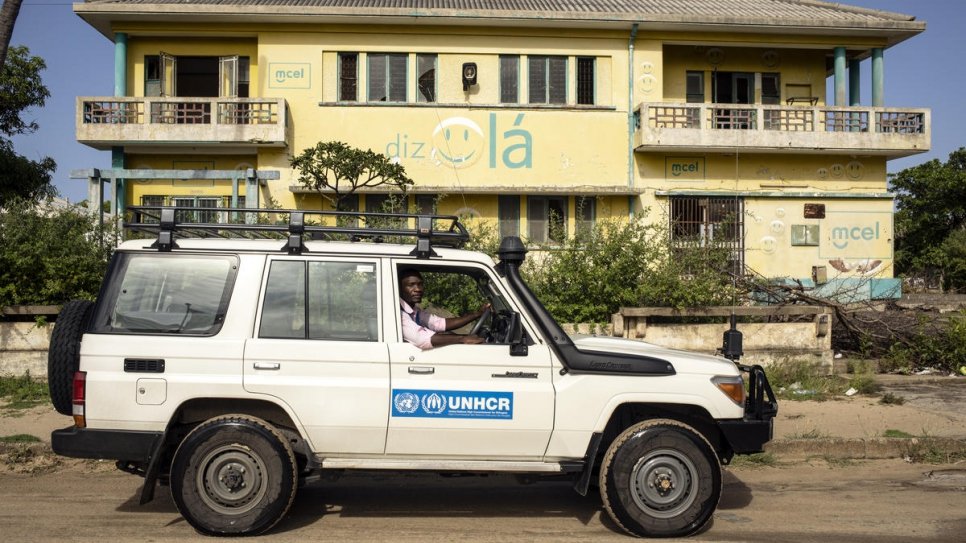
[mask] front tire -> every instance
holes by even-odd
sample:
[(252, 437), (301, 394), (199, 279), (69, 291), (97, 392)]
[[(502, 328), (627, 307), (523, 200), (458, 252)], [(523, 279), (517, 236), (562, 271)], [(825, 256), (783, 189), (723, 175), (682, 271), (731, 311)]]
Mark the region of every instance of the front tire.
[(270, 529), (285, 515), (295, 497), (297, 486), (296, 456), (286, 438), (276, 429), (262, 419), (241, 415), (229, 415), (211, 419), (194, 428), (177, 448), (171, 468), (171, 492), (178, 510), (197, 531), (206, 535), (228, 536), (235, 535), (257, 535)]
[(690, 426), (667, 418), (642, 422), (628, 428), (611, 444), (603, 460), (599, 481), (602, 501), (611, 518), (623, 529), (633, 535), (648, 537), (679, 537), (695, 533), (708, 522), (717, 506), (721, 491), (721, 472), (718, 457), (706, 439)]

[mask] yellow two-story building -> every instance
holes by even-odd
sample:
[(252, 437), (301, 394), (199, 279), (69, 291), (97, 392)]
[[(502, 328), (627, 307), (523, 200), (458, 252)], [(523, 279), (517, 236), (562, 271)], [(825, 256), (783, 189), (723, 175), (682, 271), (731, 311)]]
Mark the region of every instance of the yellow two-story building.
[[(329, 208), (321, 194), (302, 188), (289, 164), (291, 157), (321, 141), (341, 141), (397, 159), (415, 181), (409, 206), (493, 220), (502, 235), (517, 234), (539, 245), (606, 218), (627, 218), (647, 212), (648, 220), (667, 221), (673, 240), (730, 243), (738, 265), (770, 277), (786, 277), (820, 289), (853, 285), (859, 298), (891, 297), (899, 292), (893, 276), (893, 199), (886, 182), (886, 161), (929, 150), (929, 109), (884, 106), (884, 50), (923, 31), (926, 25), (909, 16), (810, 0), (721, 0), (710, 4), (678, 0), (499, 1), (424, 0), (105, 0), (74, 4), (75, 12), (115, 43), (115, 96), (77, 98), (77, 140), (112, 153), (112, 170), (87, 170), (93, 198), (103, 198), (107, 186), (118, 210), (130, 205)], [(348, 204), (360, 210), (380, 210), (388, 196), (377, 189), (358, 192)], [(862, 84), (871, 85), (872, 104), (861, 105)], [(868, 75), (859, 70), (863, 59), (872, 59)]]

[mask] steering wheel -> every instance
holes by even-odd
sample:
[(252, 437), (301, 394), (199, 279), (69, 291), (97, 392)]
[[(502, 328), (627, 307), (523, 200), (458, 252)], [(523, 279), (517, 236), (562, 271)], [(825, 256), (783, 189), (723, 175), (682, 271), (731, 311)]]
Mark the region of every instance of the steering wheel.
[(470, 331), (470, 335), (479, 335), (483, 328), (488, 318), (492, 312), (492, 308), (488, 307), (479, 318), (476, 323)]

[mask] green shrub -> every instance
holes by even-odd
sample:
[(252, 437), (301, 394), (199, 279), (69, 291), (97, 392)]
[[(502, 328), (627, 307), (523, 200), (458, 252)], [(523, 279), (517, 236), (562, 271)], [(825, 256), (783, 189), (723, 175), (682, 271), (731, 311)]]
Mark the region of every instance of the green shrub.
[(912, 335), (907, 343), (896, 343), (890, 348), (884, 369), (896, 371), (911, 371), (915, 369), (928, 367), (947, 372), (954, 373), (966, 362), (966, 310), (949, 316), (944, 327), (927, 326), (925, 321), (921, 322), (916, 334)]
[(77, 206), (58, 207), (48, 203), (33, 205), (23, 201), (10, 205), (0, 213), (0, 305), (57, 305), (76, 298), (93, 299), (98, 291), (115, 241), (109, 227), (102, 245), (96, 218), (85, 209)]
[(614, 220), (599, 221), (593, 229), (582, 230), (559, 246), (529, 257), (523, 269), (525, 280), (558, 322), (609, 322), (611, 315), (623, 307), (659, 306), (676, 308), (729, 304), (735, 301), (735, 290), (730, 280), (727, 248), (675, 242), (673, 248), (666, 227), (648, 222), (643, 215), (632, 221)]

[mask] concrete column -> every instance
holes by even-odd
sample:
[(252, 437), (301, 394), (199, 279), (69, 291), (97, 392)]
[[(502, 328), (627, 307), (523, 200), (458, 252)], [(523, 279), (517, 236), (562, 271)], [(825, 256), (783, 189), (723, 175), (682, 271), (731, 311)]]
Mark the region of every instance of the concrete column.
[(872, 107), (884, 107), (884, 68), (883, 49), (875, 47), (872, 51)]
[[(126, 198), (125, 183), (123, 179), (114, 178), (114, 203), (112, 206), (112, 215), (117, 216), (122, 216), (126, 208)], [(124, 147), (116, 146), (111, 148), (112, 154), (112, 168), (116, 170), (120, 169), (124, 169), (125, 165)]]
[[(114, 92), (115, 97), (122, 97), (126, 95), (127, 72), (127, 33), (115, 33)], [(125, 198), (125, 186), (124, 179), (114, 178), (114, 203), (111, 210), (114, 217), (122, 216), (126, 207)], [(124, 169), (124, 148), (116, 145), (112, 150), (112, 169)]]
[(127, 54), (127, 33), (115, 33), (115, 40), (114, 75), (114, 96), (119, 97), (126, 95), (127, 69), (127, 64), (126, 60)]
[(846, 105), (846, 47), (836, 47), (834, 50), (834, 86), (835, 98), (834, 105), (838, 106), (842, 106)]
[(861, 106), (861, 99), (860, 86), (861, 78), (860, 61), (855, 59), (849, 60), (849, 66), (848, 70), (849, 74), (849, 106)]

